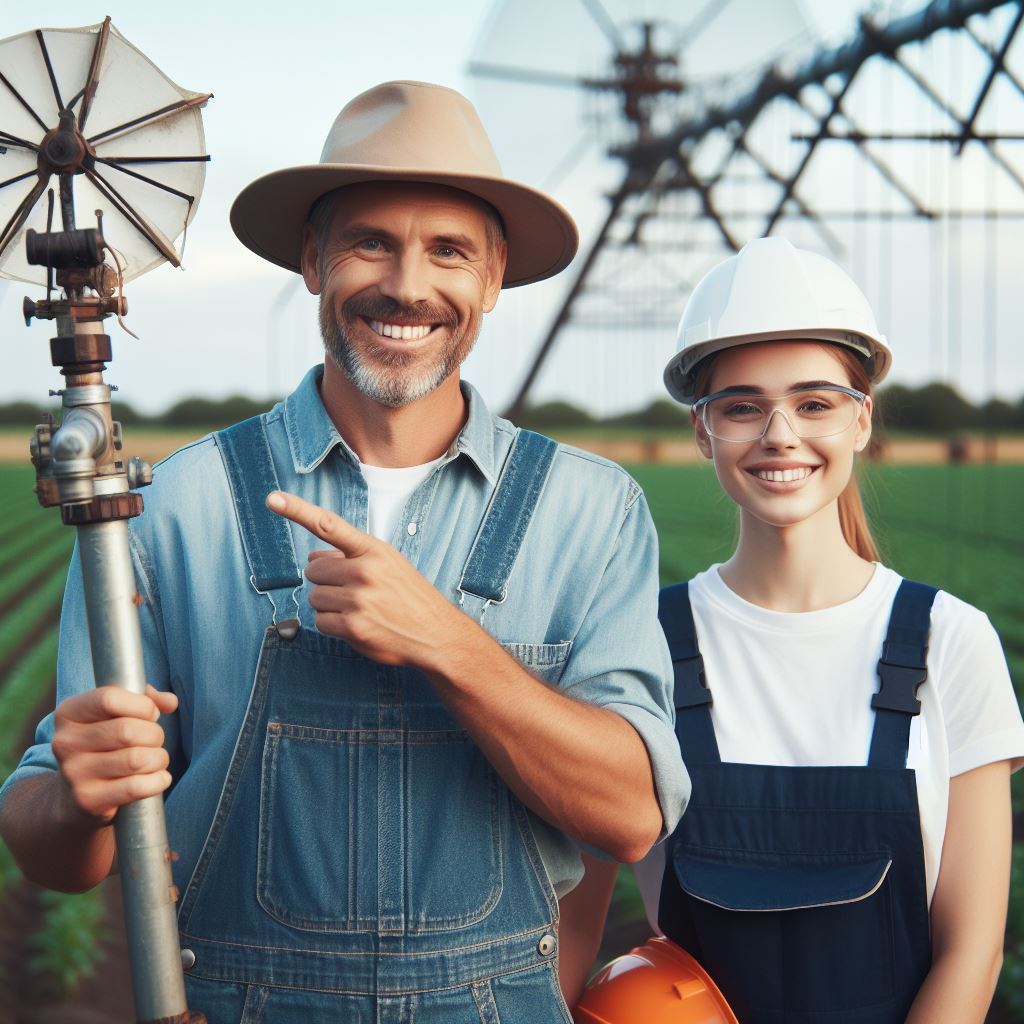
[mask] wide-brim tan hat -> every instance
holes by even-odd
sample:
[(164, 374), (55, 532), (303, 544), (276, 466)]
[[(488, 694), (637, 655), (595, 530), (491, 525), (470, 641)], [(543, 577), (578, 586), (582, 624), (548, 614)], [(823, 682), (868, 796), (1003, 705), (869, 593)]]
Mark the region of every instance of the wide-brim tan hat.
[(561, 205), (539, 191), (505, 178), (476, 110), (466, 98), (454, 90), (428, 83), (398, 81), (383, 83), (359, 95), (343, 108), (329, 132), (319, 164), (292, 167), (264, 175), (246, 187), (237, 197), (230, 211), (230, 223), (241, 242), (261, 257), (290, 270), (299, 272), (302, 230), (314, 202), (325, 193), (344, 186), (368, 181), (407, 181), (442, 185), (460, 189), (489, 203), (498, 211), (504, 225), (509, 254), (502, 287), (511, 287), (546, 279), (569, 265), (578, 248), (578, 231), (572, 218)]

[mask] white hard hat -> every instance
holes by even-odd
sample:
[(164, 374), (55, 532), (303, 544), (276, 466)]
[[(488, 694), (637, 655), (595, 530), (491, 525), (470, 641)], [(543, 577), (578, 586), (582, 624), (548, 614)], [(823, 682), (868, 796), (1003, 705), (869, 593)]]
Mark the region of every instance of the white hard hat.
[(878, 383), (888, 372), (892, 356), (863, 292), (839, 266), (821, 255), (794, 247), (786, 238), (770, 237), (750, 241), (735, 255), (716, 266), (701, 279), (688, 300), (677, 331), (677, 353), (666, 366), (663, 379), (671, 395), (682, 403), (693, 403), (694, 369), (703, 358), (724, 349), (753, 342), (777, 340), (822, 340), (845, 345), (862, 355), (871, 383)]

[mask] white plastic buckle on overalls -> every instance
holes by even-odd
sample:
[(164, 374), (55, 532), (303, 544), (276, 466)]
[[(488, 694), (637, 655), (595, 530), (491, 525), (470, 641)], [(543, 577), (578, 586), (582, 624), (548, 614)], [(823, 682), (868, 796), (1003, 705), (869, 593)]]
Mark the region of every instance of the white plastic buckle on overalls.
[(298, 592), (301, 588), (301, 584), (291, 591), (291, 597), (295, 607), (295, 616), (278, 622), (278, 610), (271, 592), (260, 590), (256, 583), (254, 575), (250, 575), (250, 584), (257, 593), (268, 598), (272, 607), (272, 624), (279, 636), (285, 640), (291, 640), (296, 637), (300, 629)]

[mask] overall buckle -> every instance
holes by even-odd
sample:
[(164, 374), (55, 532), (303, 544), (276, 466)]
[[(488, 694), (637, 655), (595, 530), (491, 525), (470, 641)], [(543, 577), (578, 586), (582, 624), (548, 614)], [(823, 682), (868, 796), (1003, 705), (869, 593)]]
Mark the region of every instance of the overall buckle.
[(712, 695), (706, 684), (703, 656), (699, 653), (695, 656), (673, 660), (675, 684), (674, 691), (676, 710), (703, 705), (709, 705), (713, 703)]
[(882, 660), (878, 664), (877, 669), (881, 682), (880, 690), (872, 696), (871, 708), (901, 712), (914, 716), (921, 712), (921, 703), (916, 696), (917, 689), (927, 680), (927, 668), (922, 666), (908, 666)]

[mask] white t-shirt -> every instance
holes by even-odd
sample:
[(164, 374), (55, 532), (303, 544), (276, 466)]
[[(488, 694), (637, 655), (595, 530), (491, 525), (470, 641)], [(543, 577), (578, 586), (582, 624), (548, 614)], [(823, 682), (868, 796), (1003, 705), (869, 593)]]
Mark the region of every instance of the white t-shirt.
[[(902, 577), (879, 564), (865, 589), (851, 601), (826, 609), (801, 613), (775, 612), (746, 602), (726, 586), (715, 565), (691, 580), (689, 589), (698, 643), (705, 662), (707, 684), (713, 695), (712, 720), (722, 761), (797, 766), (866, 764), (874, 721), (870, 700), (878, 687), (877, 666), (893, 600)], [(999, 640), (985, 613), (941, 590), (932, 608), (927, 680), (917, 693), (923, 709), (911, 724), (908, 765), (916, 771), (929, 904), (934, 893), (946, 823), (949, 778), (985, 764), (1013, 758), (1015, 769), (1024, 764), (1024, 726)], [(666, 854), (663, 842), (634, 868), (649, 920), (656, 929), (657, 907)]]
[(398, 526), (403, 511), (411, 495), (442, 460), (443, 456), (423, 465), (395, 468), (374, 466), (360, 463), (360, 469), (366, 481), (368, 490), (368, 519), (367, 532), (384, 541), (390, 543)]

